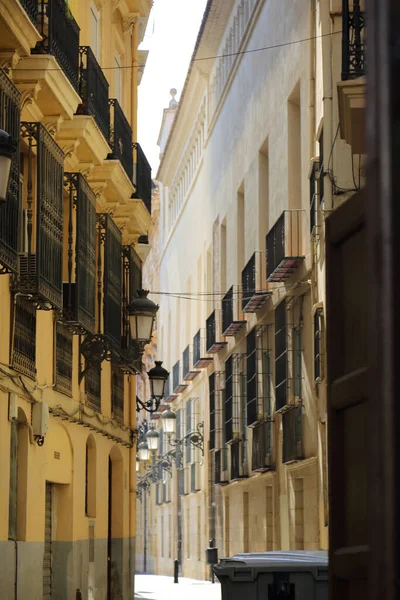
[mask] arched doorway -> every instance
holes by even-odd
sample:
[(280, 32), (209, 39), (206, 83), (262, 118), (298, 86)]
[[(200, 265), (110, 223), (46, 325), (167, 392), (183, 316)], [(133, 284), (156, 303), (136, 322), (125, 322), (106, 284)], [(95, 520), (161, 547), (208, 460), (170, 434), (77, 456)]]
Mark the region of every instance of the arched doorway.
[(121, 450), (115, 445), (109, 454), (108, 487), (108, 533), (107, 556), (107, 600), (122, 600), (123, 596), (123, 466)]

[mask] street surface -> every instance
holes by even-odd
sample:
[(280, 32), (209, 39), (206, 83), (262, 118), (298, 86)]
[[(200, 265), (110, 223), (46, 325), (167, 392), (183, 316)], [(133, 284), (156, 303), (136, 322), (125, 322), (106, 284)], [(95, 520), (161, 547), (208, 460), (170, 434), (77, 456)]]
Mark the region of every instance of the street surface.
[(135, 600), (203, 600), (207, 597), (207, 600), (221, 600), (221, 589), (220, 584), (216, 581), (214, 585), (208, 581), (202, 581), (184, 578), (179, 577), (179, 583), (174, 585), (173, 577), (150, 575), (143, 575), (137, 574), (135, 577)]

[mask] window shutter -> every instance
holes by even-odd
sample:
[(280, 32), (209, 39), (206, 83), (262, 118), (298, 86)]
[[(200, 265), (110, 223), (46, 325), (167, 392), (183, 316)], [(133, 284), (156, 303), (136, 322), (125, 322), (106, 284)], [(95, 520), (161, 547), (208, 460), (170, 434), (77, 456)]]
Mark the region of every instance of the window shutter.
[(231, 441), (233, 438), (233, 422), (232, 424), (233, 416), (233, 370), (232, 357), (229, 357), (225, 362), (225, 415), (225, 443)]
[(286, 323), (286, 304), (284, 300), (275, 310), (275, 383), (276, 409), (278, 410), (284, 407), (287, 403), (287, 346)]
[(212, 373), (209, 377), (209, 394), (210, 426), (210, 450), (215, 449), (216, 426), (215, 411), (215, 373)]
[(257, 361), (256, 344), (256, 330), (255, 328), (247, 335), (246, 342), (247, 366), (247, 426), (254, 424), (257, 420), (257, 388), (256, 365)]

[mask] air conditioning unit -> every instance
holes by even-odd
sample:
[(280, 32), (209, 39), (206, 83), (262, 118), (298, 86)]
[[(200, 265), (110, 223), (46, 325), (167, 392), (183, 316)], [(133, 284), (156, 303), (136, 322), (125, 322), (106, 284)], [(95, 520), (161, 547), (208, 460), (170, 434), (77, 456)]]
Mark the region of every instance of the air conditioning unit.
[(43, 402), (38, 402), (32, 406), (32, 427), (34, 436), (44, 437), (47, 433), (49, 421), (49, 407), (47, 403)]

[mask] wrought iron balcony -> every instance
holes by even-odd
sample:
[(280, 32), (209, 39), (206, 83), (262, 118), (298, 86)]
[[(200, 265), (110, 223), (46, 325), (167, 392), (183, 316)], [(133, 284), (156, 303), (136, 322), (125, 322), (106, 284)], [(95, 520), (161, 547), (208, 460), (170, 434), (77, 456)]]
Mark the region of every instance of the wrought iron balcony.
[(151, 213), (152, 186), (151, 167), (139, 143), (135, 142), (133, 145), (135, 152), (135, 161), (134, 165), (135, 173), (134, 182), (136, 189), (134, 196), (136, 198), (142, 199), (150, 215)]
[(267, 422), (260, 423), (252, 429), (252, 471), (261, 471), (261, 472), (270, 470), (273, 468), (272, 455), (272, 444), (273, 424), (272, 420)]
[(62, 320), (73, 331), (77, 333), (95, 332), (96, 260), (96, 196), (84, 178), (80, 173), (65, 173), (64, 178), (64, 183), (68, 196), (68, 205), (66, 217), (68, 221), (68, 243), (64, 248), (64, 264), (67, 264), (66, 281), (63, 285), (63, 307)]
[(43, 39), (37, 45), (32, 51), (32, 53), (41, 54), (49, 54), (54, 56), (76, 91), (78, 91), (79, 51), (79, 28), (65, 0), (38, 0), (38, 5), (36, 26)]
[(247, 426), (252, 427), (265, 420), (270, 418), (271, 414), (272, 382), (272, 360), (273, 334), (272, 325), (264, 325), (256, 327), (250, 331), (246, 338), (246, 385), (247, 419)]
[(365, 62), (366, 58), (365, 43), (365, 12), (362, 6), (362, 0), (342, 0), (342, 80), (347, 80), (357, 78), (366, 74), (366, 67)]
[(34, 306), (19, 295), (15, 297), (14, 330), (14, 334), (12, 346), (11, 365), (14, 369), (32, 378), (36, 377), (36, 310)]
[(207, 368), (209, 364), (214, 360), (210, 357), (205, 357), (204, 339), (201, 335), (201, 329), (196, 334), (193, 339), (193, 367), (199, 369)]
[(37, 26), (38, 18), (38, 0), (20, 0), (21, 4), (30, 18), (32, 22), (35, 26)]
[(69, 396), (72, 396), (72, 370), (73, 348), (73, 337), (71, 332), (59, 323), (57, 323), (56, 328), (56, 370), (55, 385), (57, 390)]
[(300, 210), (285, 210), (271, 229), (266, 237), (267, 267), (267, 281), (272, 282), (281, 282), (286, 280), (297, 268), (300, 262), (304, 260), (304, 254), (303, 239), (304, 235), (303, 230), (304, 211)]
[(261, 252), (254, 253), (242, 271), (242, 312), (247, 313), (253, 313), (260, 309), (267, 301), (271, 294), (265, 290), (262, 289), (263, 285), (257, 285), (257, 280), (264, 276), (264, 270), (262, 267), (263, 257)]
[(93, 116), (106, 141), (109, 141), (110, 133), (110, 114), (108, 100), (109, 85), (105, 76), (93, 52), (89, 46), (81, 46), (79, 50), (80, 55), (79, 76), (79, 94), (82, 100), (82, 104), (78, 107), (77, 114), (89, 115)]
[(282, 415), (282, 422), (283, 438), (282, 442), (283, 446), (282, 463), (287, 463), (302, 459), (304, 458), (303, 449), (303, 438), (302, 415), (302, 406), (294, 406)]
[(185, 382), (194, 380), (198, 376), (200, 372), (199, 370), (194, 370), (191, 366), (193, 362), (190, 350), (190, 346), (187, 346), (183, 353), (182, 361), (183, 367), (183, 378)]
[(122, 422), (124, 421), (124, 376), (123, 371), (116, 366), (112, 364), (112, 371), (111, 394), (111, 401), (112, 415), (117, 419)]
[(187, 384), (183, 383), (183, 377), (181, 372), (180, 361), (177, 361), (173, 367), (173, 393), (175, 394), (179, 394), (183, 392), (187, 387)]
[(87, 404), (92, 408), (98, 411), (101, 411), (101, 367), (94, 366), (88, 370), (85, 377), (85, 391), (87, 398)]
[(131, 374), (140, 373), (142, 369), (142, 354), (137, 343), (131, 339), (128, 315), (126, 308), (134, 299), (138, 297), (138, 290), (142, 288), (142, 262), (131, 245), (124, 245), (122, 249), (123, 259), (122, 301), (122, 329), (121, 348), (117, 356), (114, 356), (115, 363), (126, 373)]
[[(18, 241), (18, 230), (20, 211), (20, 154), (18, 148), (12, 159), (9, 188), (6, 202), (0, 206), (0, 273), (18, 272), (18, 252), (19, 248)], [(20, 93), (2, 69), (0, 69), (0, 128), (8, 132), (14, 140), (19, 140), (20, 136)]]
[(222, 336), (234, 336), (238, 334), (246, 324), (246, 321), (242, 320), (234, 320), (235, 307), (234, 288), (232, 286), (225, 295), (222, 300)]
[(110, 115), (110, 136), (109, 138), (112, 151), (107, 158), (120, 161), (130, 181), (133, 182), (133, 158), (132, 135), (132, 130), (126, 117), (119, 103), (116, 99), (109, 99)]
[(243, 460), (243, 453), (244, 449), (243, 447), (246, 442), (242, 440), (235, 440), (230, 446), (230, 479), (235, 480), (242, 479), (248, 477), (247, 469), (247, 465)]
[(103, 303), (104, 325), (104, 333), (110, 340), (115, 350), (118, 350), (121, 346), (122, 322), (122, 234), (110, 215), (102, 213), (97, 215), (99, 233), (100, 237), (104, 237), (104, 299)]
[(227, 342), (217, 341), (216, 332), (216, 311), (214, 310), (208, 318), (206, 322), (206, 353), (216, 354), (226, 347)]
[[(32, 123), (22, 122), (21, 127), (21, 136), (26, 142), (28, 146), (27, 201), (27, 247), (19, 258), (19, 274), (18, 291), (30, 295), (33, 302), (40, 308), (47, 308), (55, 307), (62, 310), (62, 275), (63, 241), (63, 167), (64, 155), (62, 150), (53, 139), (44, 126), (39, 123)], [(36, 157), (35, 166), (36, 174), (34, 177), (33, 157), (35, 148)], [(35, 218), (33, 221), (33, 201), (35, 197)], [(35, 237), (33, 234), (34, 222), (36, 226)], [(33, 194), (33, 181), (37, 187)], [(33, 249), (33, 240), (36, 241)]]

